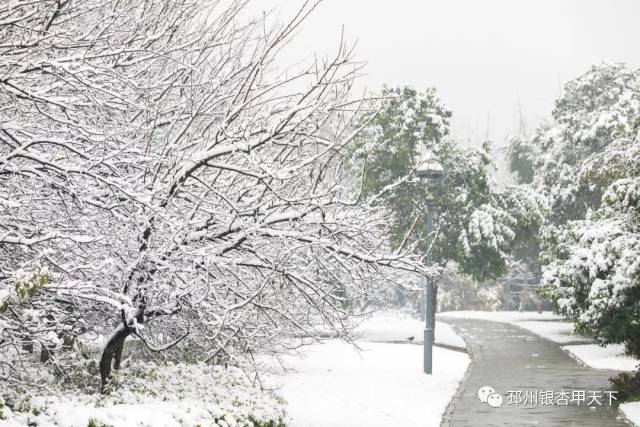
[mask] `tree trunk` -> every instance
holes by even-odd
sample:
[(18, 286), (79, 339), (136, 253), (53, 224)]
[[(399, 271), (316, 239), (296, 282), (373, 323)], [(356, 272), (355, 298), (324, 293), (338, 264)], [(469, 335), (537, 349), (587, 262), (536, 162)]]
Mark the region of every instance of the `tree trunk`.
[[(41, 347), (40, 356), (40, 362), (45, 363), (49, 361), (55, 350), (56, 346), (55, 344), (42, 343)], [(45, 316), (45, 327), (52, 327), (54, 324), (54, 316), (50, 314)]]
[(117, 345), (114, 356), (113, 367), (114, 370), (119, 370), (121, 369), (121, 365), (122, 355), (125, 339), (122, 339)]
[(102, 353), (101, 359), (99, 364), (101, 380), (101, 391), (104, 395), (111, 375), (112, 365), (114, 361), (117, 356), (117, 365), (116, 369), (120, 369), (120, 360), (125, 339), (132, 333), (131, 329), (124, 324), (120, 323), (107, 343)]

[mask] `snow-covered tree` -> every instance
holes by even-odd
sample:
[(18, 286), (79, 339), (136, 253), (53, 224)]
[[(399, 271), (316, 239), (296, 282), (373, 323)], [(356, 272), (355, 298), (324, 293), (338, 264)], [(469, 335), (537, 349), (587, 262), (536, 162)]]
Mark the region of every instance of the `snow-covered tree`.
[[(424, 255), (426, 230), (424, 213), (428, 203), (435, 213), (436, 233), (432, 250), (434, 262), (441, 266), (454, 262), (462, 273), (471, 275), (480, 280), (501, 275), (505, 267), (509, 241), (513, 238), (508, 215), (497, 203), (498, 199), (491, 187), (489, 168), (491, 164), (487, 144), (481, 149), (463, 149), (448, 137), (450, 113), (438, 98), (434, 88), (421, 92), (406, 86), (405, 88), (384, 88), (374, 110), (379, 112), (360, 136), (360, 154), (365, 170), (365, 191), (382, 195), (377, 199), (393, 212), (392, 241), (395, 247), (409, 248)], [(425, 182), (414, 175), (424, 151), (430, 152), (444, 168), (444, 178), (442, 184), (432, 181)]]
[[(504, 197), (493, 189), (490, 174), (491, 163), (488, 141), (480, 149), (464, 149), (449, 136), (449, 121), (451, 114), (438, 97), (434, 88), (421, 92), (409, 87), (385, 88), (377, 98), (368, 105), (376, 114), (358, 137), (358, 154), (365, 172), (364, 194), (374, 194), (379, 205), (391, 211), (391, 242), (394, 248), (405, 249), (425, 257), (430, 250), (435, 265), (451, 276), (466, 275), (480, 282), (501, 276), (507, 269), (515, 221), (505, 208)], [(444, 168), (443, 181), (419, 179), (414, 172), (427, 152)], [(433, 245), (427, 249), (425, 211), (430, 208), (434, 214)], [(437, 306), (438, 281), (434, 290), (434, 306)], [(452, 280), (442, 282), (448, 288)], [(463, 295), (458, 292), (447, 295)]]
[[(519, 164), (518, 168), (523, 171), (530, 169), (534, 170), (533, 187), (549, 199), (552, 212), (550, 220), (557, 224), (570, 220), (583, 218), (588, 210), (598, 208), (604, 188), (597, 182), (588, 182), (580, 178), (582, 169), (594, 156), (600, 153), (618, 137), (631, 131), (640, 112), (640, 71), (623, 64), (604, 63), (593, 67), (586, 73), (567, 83), (562, 94), (556, 101), (552, 113), (553, 121), (542, 125), (528, 143), (518, 141), (512, 145), (512, 160)], [(529, 160), (532, 164), (527, 166)]]
[(103, 387), (108, 384), (112, 368), (120, 369), (125, 339), (132, 335), (152, 351), (179, 349), (180, 358), (203, 359), (249, 357), (256, 351), (281, 351), (329, 329), (347, 335), (351, 304), (368, 294), (372, 283), (395, 269), (424, 274), (428, 271), (409, 250), (388, 251), (386, 210), (359, 194), (360, 179), (348, 149), (363, 125), (359, 104), (349, 97), (357, 66), (350, 62), (350, 50), (342, 43), (332, 58), (317, 61), (295, 72), (278, 64), (278, 52), (289, 42), (316, 3), (306, 2), (298, 14), (285, 24), (242, 20), (243, 1), (226, 2), (181, 0), (123, 1), (119, 0), (49, 1), (10, 0), (0, 7), (0, 250), (6, 255), (0, 264), (1, 277), (0, 350), (20, 363), (2, 365), (2, 378), (21, 381), (33, 344), (45, 350), (46, 360), (62, 372), (75, 336), (107, 335), (100, 366)]
[[(600, 207), (603, 194), (616, 177), (627, 176), (628, 171), (634, 168), (632, 158), (626, 152), (628, 144), (617, 141), (622, 137), (634, 134), (640, 112), (640, 71), (623, 64), (605, 63), (591, 67), (588, 72), (566, 83), (562, 95), (556, 100), (552, 114), (553, 120), (540, 126), (531, 138), (521, 136), (512, 140), (509, 147), (508, 158), (511, 171), (516, 174), (521, 187), (544, 203), (537, 203), (546, 212), (541, 219), (536, 209), (528, 209), (533, 214), (531, 226), (516, 227), (514, 258), (523, 260), (534, 272), (539, 270), (540, 262), (548, 264), (563, 249), (555, 247), (561, 234), (571, 227), (571, 221), (583, 220)], [(617, 159), (621, 162), (615, 167), (610, 167)], [(625, 146), (621, 149), (614, 148), (621, 144)]]
[(574, 320), (580, 329), (595, 336), (602, 343), (625, 343), (629, 352), (637, 355), (640, 348), (640, 331), (637, 324), (638, 280), (639, 196), (638, 189), (640, 142), (638, 135), (640, 124), (640, 71), (623, 64), (605, 64), (591, 67), (587, 73), (567, 83), (553, 110), (553, 121), (541, 127), (529, 142), (520, 141), (512, 145), (513, 159), (520, 170), (534, 172), (529, 189), (546, 199), (549, 213), (537, 228), (531, 230), (532, 241), (541, 238), (544, 293), (554, 298), (562, 312)]
[(544, 284), (557, 301), (560, 309), (575, 321), (580, 329), (593, 335), (603, 344), (614, 343), (624, 343), (628, 352), (635, 355), (640, 354), (640, 323), (638, 325), (640, 296), (640, 172), (637, 161), (640, 148), (640, 134), (634, 137), (624, 137), (612, 143), (587, 163), (580, 173), (581, 178), (589, 181), (598, 179), (600, 185), (606, 185), (600, 208), (586, 219), (569, 222), (566, 226), (547, 230), (550, 250), (545, 254), (549, 263), (544, 276)]

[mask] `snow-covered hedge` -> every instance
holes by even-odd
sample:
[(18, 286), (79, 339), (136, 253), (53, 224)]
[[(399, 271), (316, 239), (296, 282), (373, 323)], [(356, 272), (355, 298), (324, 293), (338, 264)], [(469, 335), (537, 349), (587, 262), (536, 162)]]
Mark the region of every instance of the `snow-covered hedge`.
[[(273, 392), (261, 390), (252, 384), (240, 369), (231, 367), (227, 368), (202, 364), (174, 364), (160, 365), (149, 363), (138, 363), (117, 374), (112, 392), (108, 395), (80, 393), (69, 391), (68, 385), (59, 384), (52, 390), (32, 395), (5, 394), (0, 401), (0, 427), (37, 426), (92, 427), (114, 426), (165, 426), (266, 427), (284, 427), (284, 401)], [(86, 374), (91, 374), (91, 364)]]

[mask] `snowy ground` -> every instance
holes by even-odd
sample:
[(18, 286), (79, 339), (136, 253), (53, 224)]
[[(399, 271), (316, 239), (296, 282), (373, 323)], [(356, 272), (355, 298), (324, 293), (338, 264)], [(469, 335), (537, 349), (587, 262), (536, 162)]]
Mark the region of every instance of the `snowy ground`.
[(287, 427), (351, 427), (355, 426), (380, 427), (396, 426), (409, 427), (439, 426), (444, 412), (467, 368), (470, 359), (464, 353), (434, 347), (434, 375), (428, 376), (422, 373), (422, 347), (417, 345), (359, 342), (360, 353), (351, 345), (335, 340), (315, 345), (304, 350), (304, 358), (288, 357), (283, 360), (287, 370), (278, 369), (271, 378), (272, 384), (282, 386), (277, 392), (287, 400)]
[[(558, 315), (548, 312), (539, 313), (533, 312), (494, 312), (472, 311), (438, 313), (438, 318), (444, 320), (448, 317), (477, 319), (491, 321), (510, 323), (528, 330), (548, 340), (561, 344), (573, 342), (589, 342), (590, 339), (573, 333), (573, 325), (569, 322), (565, 321)], [(597, 369), (606, 369), (624, 371), (632, 371), (637, 368), (639, 361), (624, 354), (623, 345), (610, 345), (603, 347), (593, 344), (580, 344), (578, 345), (566, 345), (561, 348), (587, 366)]]
[(576, 345), (564, 346), (563, 349), (586, 365), (593, 368), (600, 369), (607, 369), (625, 371), (634, 371), (638, 368), (639, 361), (624, 354), (624, 348), (622, 344), (609, 345), (604, 347), (594, 344), (588, 344), (584, 345)]
[[(403, 313), (386, 312), (377, 314), (360, 325), (356, 346), (337, 340), (331, 340), (301, 349), (303, 357), (289, 356), (280, 359), (281, 364), (269, 359), (270, 374), (265, 377), (266, 385), (277, 388), (277, 394), (261, 392), (253, 387), (239, 370), (215, 368), (204, 365), (170, 365), (160, 368), (152, 364), (127, 367), (121, 374), (122, 387), (109, 396), (91, 395), (76, 396), (63, 391), (42, 397), (36, 396), (10, 409), (0, 401), (0, 427), (16, 427), (25, 425), (79, 427), (86, 427), (91, 420), (118, 427), (139, 426), (180, 427), (197, 425), (236, 426), (250, 426), (250, 418), (275, 423), (286, 416), (287, 427), (418, 426), (438, 426), (449, 403), (466, 371), (470, 361), (467, 353), (434, 347), (434, 375), (423, 374), (423, 346), (414, 344), (422, 342), (424, 323)], [(438, 321), (436, 333), (439, 342), (451, 346), (464, 348), (465, 342), (447, 325)], [(288, 401), (285, 406), (278, 396), (282, 396)]]
[[(354, 346), (337, 340), (333, 340), (303, 349), (303, 357), (289, 356), (281, 360), (286, 369), (271, 361), (272, 372), (269, 381), (287, 401), (287, 427), (351, 427), (355, 426), (380, 427), (396, 426), (409, 427), (439, 426), (443, 415), (471, 360), (465, 353), (434, 347), (433, 362), (434, 375), (428, 376), (423, 373), (423, 346), (413, 344), (423, 341), (423, 323), (406, 314), (395, 312), (381, 312), (364, 321), (357, 330), (359, 352)], [(436, 338), (440, 343), (461, 348), (465, 347), (464, 341), (446, 324), (438, 322), (436, 329)]]
[(628, 403), (623, 403), (619, 405), (619, 410), (626, 418), (628, 420), (635, 425), (640, 427), (640, 402), (630, 402)]
[[(413, 343), (422, 343), (424, 340), (424, 322), (405, 313), (389, 311), (377, 313), (370, 318), (362, 322), (356, 330), (362, 340), (369, 341), (379, 341), (384, 342), (397, 341), (399, 342), (406, 341), (413, 336)], [(462, 349), (467, 348), (464, 340), (456, 334), (449, 325), (440, 321), (436, 321), (435, 338), (436, 344), (440, 344)]]

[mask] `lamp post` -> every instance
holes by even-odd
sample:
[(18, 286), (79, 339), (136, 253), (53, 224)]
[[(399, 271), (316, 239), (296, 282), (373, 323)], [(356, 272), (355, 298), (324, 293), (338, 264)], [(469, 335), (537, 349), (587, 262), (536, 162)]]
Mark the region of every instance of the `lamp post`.
[[(425, 301), (424, 305), (425, 313), (424, 346), (424, 361), (423, 368), (425, 374), (432, 374), (432, 351), (433, 351), (435, 319), (434, 313), (433, 296), (435, 291), (434, 286), (427, 277), (425, 280)], [(439, 188), (443, 178), (443, 169), (441, 165), (430, 153), (426, 153), (420, 165), (416, 170), (416, 176), (426, 182), (430, 180), (436, 182)], [(426, 266), (432, 266), (432, 247), (433, 239), (432, 235), (433, 227), (433, 196), (427, 200), (426, 206), (427, 238)]]

